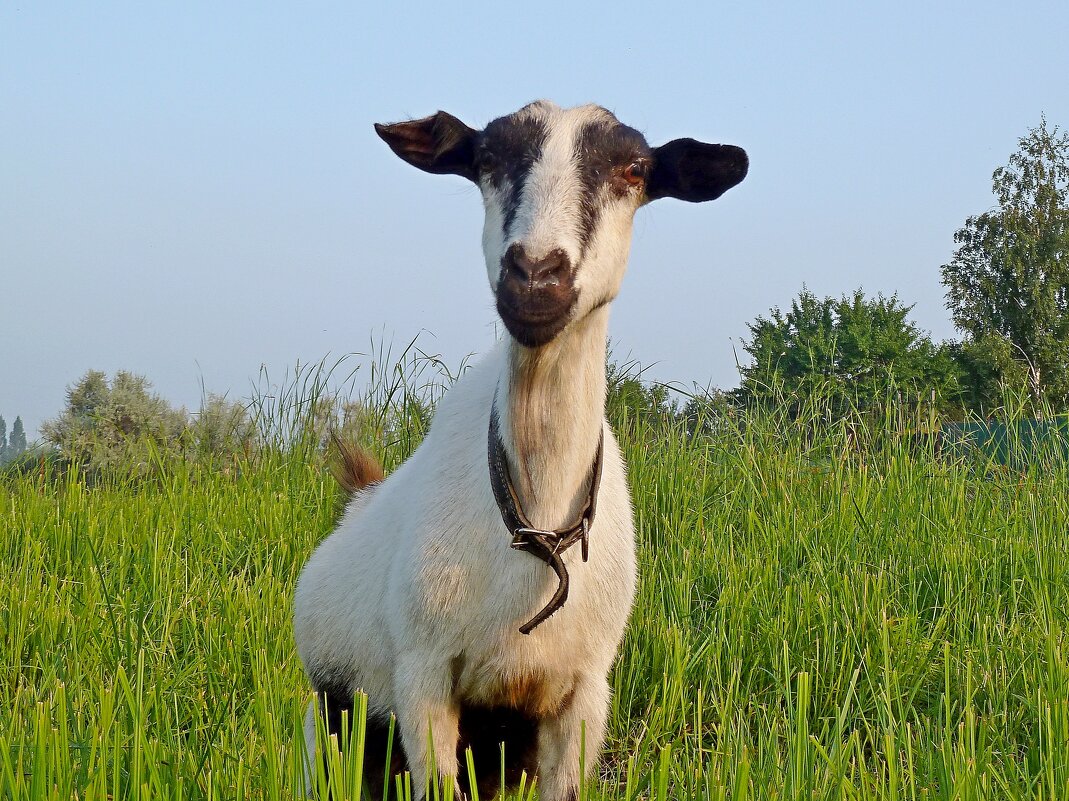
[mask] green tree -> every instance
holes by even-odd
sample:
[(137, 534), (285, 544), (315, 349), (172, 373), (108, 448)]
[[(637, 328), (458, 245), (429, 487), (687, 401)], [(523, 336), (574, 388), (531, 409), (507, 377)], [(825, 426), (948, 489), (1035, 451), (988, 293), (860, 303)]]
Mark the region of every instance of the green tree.
[(27, 440), (23, 423), (20, 416), (17, 416), (14, 421), (4, 454), (6, 461), (13, 461), (23, 454), (27, 448)]
[(1062, 410), (1069, 404), (1069, 134), (1049, 127), (1045, 118), (1020, 139), (1018, 149), (1004, 166), (993, 171), (992, 182), (997, 208), (967, 219), (964, 227), (954, 235), (958, 247), (951, 262), (941, 267), (947, 302), (956, 326), (966, 334), (960, 350), (969, 398), (982, 409), (999, 396), (999, 385), (1023, 382), (1035, 401), (1045, 401)]
[(0, 416), (0, 465), (4, 464), (7, 460), (7, 429), (6, 422), (2, 416)]
[(123, 371), (117, 372), (110, 384), (103, 372), (90, 370), (67, 390), (67, 406), (59, 416), (42, 424), (41, 429), (44, 438), (58, 449), (64, 457), (96, 469), (124, 466), (138, 470), (147, 468), (156, 456), (180, 454), (185, 442), (184, 437), (190, 418), (184, 409), (175, 409), (164, 399), (151, 391), (151, 383), (143, 376)]
[(815, 401), (834, 416), (875, 409), (893, 394), (908, 402), (930, 406), (942, 411), (954, 409), (958, 395), (957, 367), (947, 346), (936, 345), (907, 318), (912, 306), (902, 305), (897, 296), (866, 298), (861, 290), (837, 299), (832, 297), (819, 298), (804, 288), (786, 312), (774, 307), (767, 317), (759, 317), (749, 325), (751, 339), (743, 345), (753, 362), (742, 370), (742, 383), (732, 396), (746, 405), (787, 403), (794, 415)]
[(183, 407), (175, 408), (164, 398), (152, 391), (152, 385), (145, 376), (123, 371), (117, 372), (111, 380), (101, 371), (90, 370), (67, 389), (67, 404), (59, 416), (42, 424), (41, 431), (45, 440), (53, 446), (64, 461), (77, 463), (94, 473), (113, 469), (140, 474), (149, 473), (166, 458), (225, 457), (249, 453), (256, 445), (256, 426), (244, 404), (229, 401), (223, 396), (208, 394), (197, 414), (191, 416)]

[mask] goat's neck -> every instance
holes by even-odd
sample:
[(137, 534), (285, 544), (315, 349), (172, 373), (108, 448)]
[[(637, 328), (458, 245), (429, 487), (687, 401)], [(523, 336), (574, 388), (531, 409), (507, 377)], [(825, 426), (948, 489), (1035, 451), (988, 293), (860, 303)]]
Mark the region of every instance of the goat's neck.
[(542, 348), (526, 348), (510, 339), (504, 373), (499, 381), (496, 411), (514, 485), (526, 514), (533, 525), (549, 530), (573, 523), (589, 492), (589, 478), (602, 431), (606, 393), (606, 343), (608, 307), (595, 310)]

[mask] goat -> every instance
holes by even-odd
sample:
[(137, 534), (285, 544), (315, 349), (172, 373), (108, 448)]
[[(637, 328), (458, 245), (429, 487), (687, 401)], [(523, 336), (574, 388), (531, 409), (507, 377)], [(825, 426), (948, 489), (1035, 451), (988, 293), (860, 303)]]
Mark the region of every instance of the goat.
[(458, 779), (458, 755), (470, 744), (477, 762), (479, 797), (490, 798), (499, 788), (499, 742), (505, 742), (506, 783), (516, 783), (521, 770), (538, 777), (543, 801), (575, 799), (583, 751), (590, 771), (603, 743), (610, 698), (608, 676), (633, 602), (636, 568), (632, 513), (624, 462), (605, 417), (607, 316), (625, 273), (634, 212), (645, 203), (666, 196), (693, 202), (713, 200), (745, 178), (749, 162), (743, 149), (682, 138), (652, 149), (641, 134), (595, 104), (568, 109), (539, 100), (476, 131), (448, 113), (374, 128), (399, 158), (428, 173), (460, 175), (479, 186), (486, 211), (482, 242), (489, 282), (507, 335), (445, 394), (423, 444), (387, 480), (360, 458), (349, 485), (356, 491), (336, 529), (316, 550), (300, 575), (295, 598), (295, 635), (298, 651), (317, 698), (305, 719), (309, 754), (314, 754), (317, 713), (334, 733), (358, 689), (368, 694), (368, 748), (385, 737), (385, 725), (392, 713), (419, 800), (432, 763), (439, 779)]

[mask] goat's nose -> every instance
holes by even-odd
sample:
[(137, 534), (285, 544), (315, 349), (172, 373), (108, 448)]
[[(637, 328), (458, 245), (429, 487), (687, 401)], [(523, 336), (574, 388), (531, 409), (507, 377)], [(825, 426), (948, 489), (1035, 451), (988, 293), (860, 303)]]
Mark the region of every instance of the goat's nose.
[(529, 257), (523, 246), (517, 243), (510, 246), (504, 256), (502, 262), (505, 270), (513, 273), (524, 281), (532, 289), (539, 289), (559, 285), (570, 271), (570, 261), (566, 253), (560, 249), (552, 250), (542, 258), (536, 260)]

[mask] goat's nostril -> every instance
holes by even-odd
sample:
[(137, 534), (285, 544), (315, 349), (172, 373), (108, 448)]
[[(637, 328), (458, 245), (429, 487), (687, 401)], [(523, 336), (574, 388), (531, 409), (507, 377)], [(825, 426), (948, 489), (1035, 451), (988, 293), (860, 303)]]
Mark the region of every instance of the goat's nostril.
[(536, 264), (537, 263), (530, 259), (522, 246), (518, 244), (513, 244), (507, 250), (503, 258), (503, 265), (505, 269), (516, 274), (525, 280), (529, 279)]
[(541, 259), (531, 259), (521, 245), (514, 244), (508, 248), (503, 259), (503, 267), (534, 288), (541, 288), (559, 286), (568, 273), (570, 262), (566, 254), (560, 249), (553, 250)]

